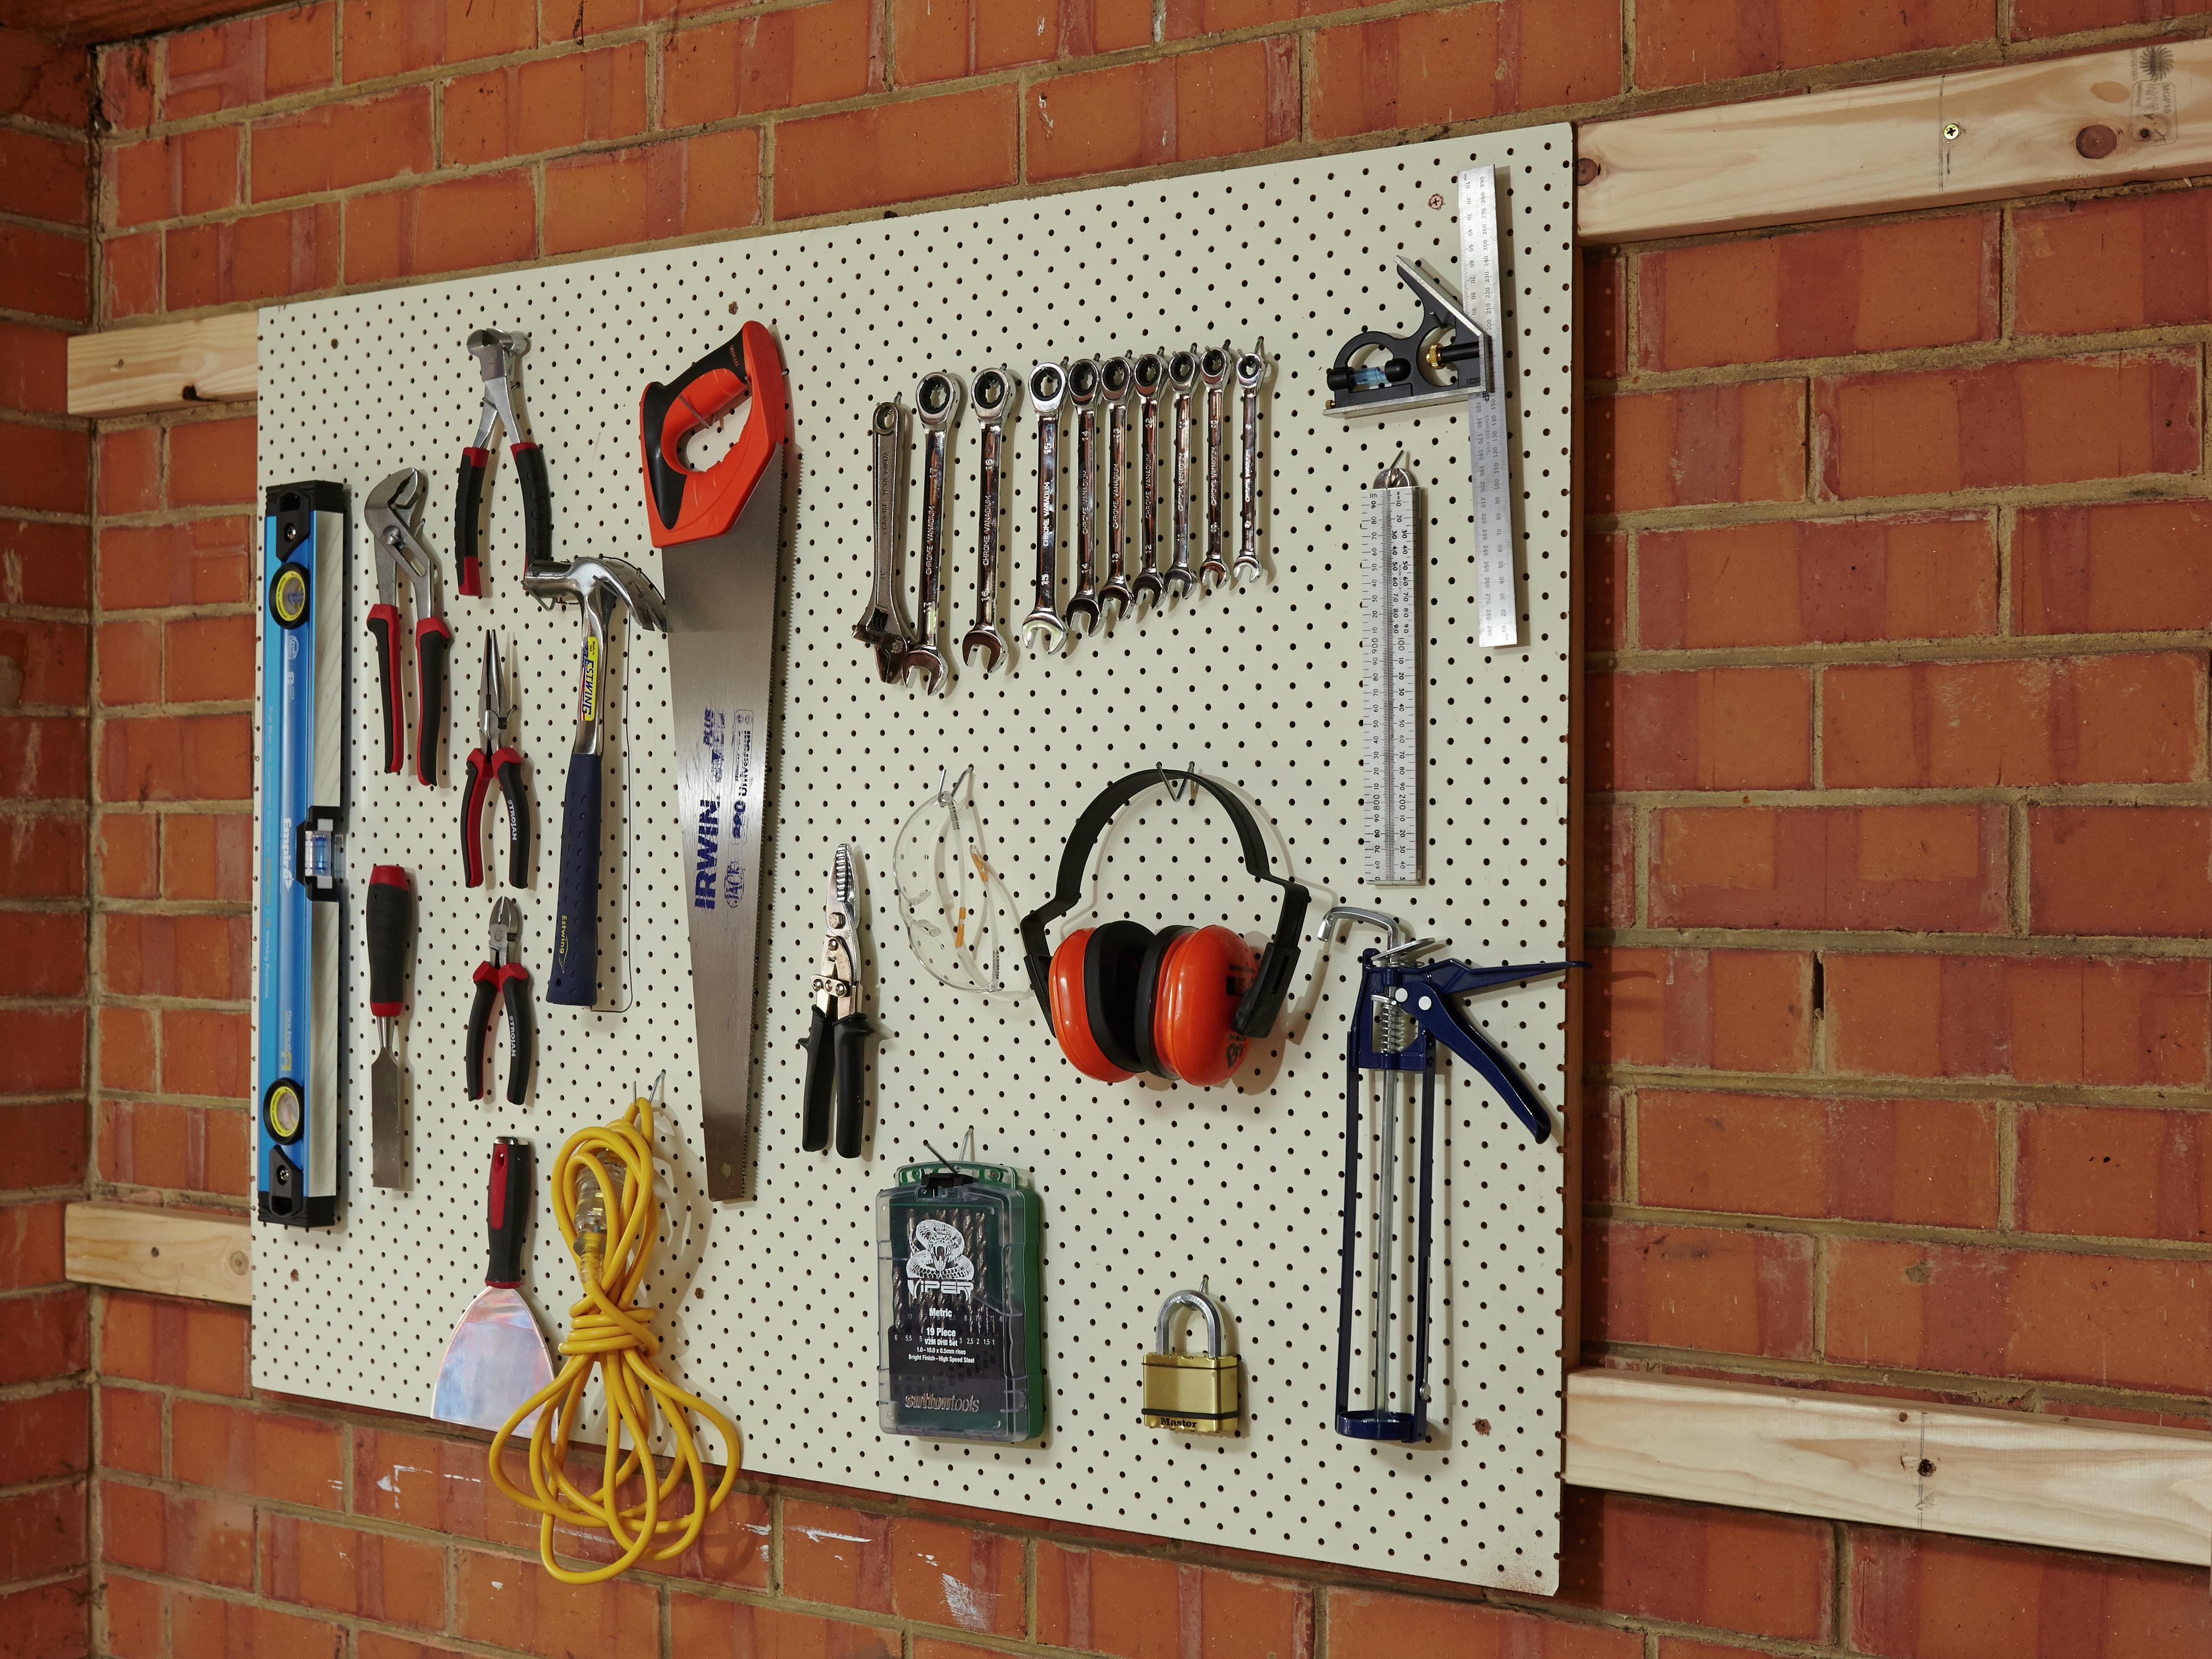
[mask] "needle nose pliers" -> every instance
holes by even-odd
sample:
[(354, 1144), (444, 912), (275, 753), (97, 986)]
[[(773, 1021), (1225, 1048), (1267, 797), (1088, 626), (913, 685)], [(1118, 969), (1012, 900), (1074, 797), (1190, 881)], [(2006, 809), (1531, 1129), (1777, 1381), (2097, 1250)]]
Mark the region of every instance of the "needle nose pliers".
[(528, 860), (529, 824), (519, 750), (504, 744), (504, 730), (514, 710), (496, 629), (487, 630), (479, 698), (479, 746), (467, 757), (462, 828), (466, 885), (483, 886), (486, 878), (482, 850), (485, 808), (493, 782), (495, 779), (504, 796), (508, 827), (508, 886), (525, 886)]
[(483, 542), (483, 483), (492, 444), (503, 426), (523, 495), (526, 570), (552, 562), (552, 532), (549, 476), (542, 449), (532, 440), (521, 398), (520, 359), (529, 350), (529, 336), (483, 327), (469, 335), (467, 344), (481, 371), (483, 390), (474, 442), (465, 447), (459, 471), (455, 538), (461, 593), (471, 596), (481, 594), (481, 556)]
[(416, 777), (434, 788), (437, 782), (437, 746), (442, 726), (446, 667), (452, 629), (441, 616), (440, 567), (435, 555), (422, 542), (417, 531), (427, 495), (426, 476), (418, 469), (405, 468), (386, 477), (370, 495), (365, 517), (374, 544), (379, 602), (369, 611), (368, 629), (376, 643), (386, 744), (385, 771), (399, 772), (404, 766), (404, 708), (400, 687), (398, 594), (398, 568), (406, 568), (416, 617)]
[(479, 964), (472, 975), (476, 987), (466, 1038), (467, 1097), (474, 1101), (485, 1096), (484, 1061), (496, 1015), (495, 1002), (503, 1001), (507, 1022), (509, 1064), (505, 1098), (511, 1103), (521, 1104), (527, 1091), (533, 1051), (529, 998), (529, 974), (515, 959), (521, 926), (520, 907), (512, 897), (497, 900), (492, 907), (489, 932), (489, 959)]

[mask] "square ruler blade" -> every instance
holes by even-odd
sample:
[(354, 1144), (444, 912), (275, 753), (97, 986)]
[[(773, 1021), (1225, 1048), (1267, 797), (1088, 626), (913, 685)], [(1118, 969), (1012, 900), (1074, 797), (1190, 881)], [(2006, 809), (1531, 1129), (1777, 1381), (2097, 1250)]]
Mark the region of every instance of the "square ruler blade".
[(1460, 281), (1462, 307), (1486, 335), (1490, 357), (1485, 379), (1491, 390), (1468, 398), (1480, 645), (1485, 647), (1520, 644), (1506, 388), (1512, 378), (1506, 370), (1498, 204), (1494, 166), (1484, 165), (1459, 173)]
[(779, 444), (746, 504), (726, 533), (663, 550), (663, 582), (668, 614), (672, 701), (708, 1193), (713, 1201), (741, 1199), (747, 1130), (757, 932), (763, 894), (761, 826), (769, 744), (783, 459)]
[(1364, 492), (1361, 549), (1365, 877), (1371, 884), (1414, 884), (1420, 880), (1419, 628), (1415, 545), (1416, 492), (1405, 473), (1388, 471)]

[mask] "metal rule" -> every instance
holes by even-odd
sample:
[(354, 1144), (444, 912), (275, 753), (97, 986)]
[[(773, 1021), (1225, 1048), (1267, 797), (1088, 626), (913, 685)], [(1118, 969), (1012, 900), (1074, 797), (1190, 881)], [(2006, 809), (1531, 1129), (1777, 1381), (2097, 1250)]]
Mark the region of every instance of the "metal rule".
[(1484, 331), (1492, 356), (1486, 379), (1496, 390), (1468, 398), (1468, 406), (1480, 644), (1486, 647), (1520, 644), (1519, 607), (1515, 580), (1515, 542), (1506, 400), (1515, 378), (1506, 374), (1496, 167), (1483, 164), (1459, 173), (1460, 281), (1462, 307)]
[(1365, 876), (1370, 884), (1401, 884), (1420, 880), (1419, 640), (1415, 556), (1416, 492), (1407, 474), (1395, 467), (1384, 471), (1365, 494), (1361, 551)]

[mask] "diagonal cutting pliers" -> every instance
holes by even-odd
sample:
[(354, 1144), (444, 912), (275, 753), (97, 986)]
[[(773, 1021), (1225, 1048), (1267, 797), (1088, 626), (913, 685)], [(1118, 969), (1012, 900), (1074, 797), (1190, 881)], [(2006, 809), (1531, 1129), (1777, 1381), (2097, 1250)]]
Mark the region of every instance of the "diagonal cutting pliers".
[(507, 1022), (509, 1064), (505, 1098), (511, 1103), (522, 1104), (527, 1091), (533, 1052), (527, 970), (515, 960), (521, 926), (520, 906), (513, 898), (501, 898), (492, 907), (489, 932), (489, 959), (479, 964), (472, 975), (476, 988), (466, 1036), (467, 1096), (471, 1100), (482, 1099), (487, 1091), (483, 1066), (496, 1015), (495, 1002), (503, 1002)]
[(416, 620), (416, 777), (426, 786), (437, 786), (437, 747), (443, 724), (446, 665), (452, 630), (442, 617), (440, 567), (435, 555), (420, 540), (418, 528), (428, 492), (425, 475), (417, 468), (405, 468), (387, 477), (368, 498), (365, 518), (374, 544), (378, 600), (368, 614), (368, 628), (377, 647), (387, 773), (403, 770), (405, 744), (399, 662), (398, 568), (406, 568)]
[(833, 1091), (835, 1098), (836, 1151), (845, 1158), (860, 1157), (863, 1135), (862, 1089), (866, 1061), (864, 1043), (872, 1027), (859, 1006), (860, 988), (854, 876), (849, 845), (840, 844), (834, 854), (825, 910), (825, 925), (820, 969), (813, 982), (815, 1003), (807, 1044), (807, 1061), (803, 1098), (802, 1150), (823, 1151), (830, 1142)]
[(478, 705), (479, 746), (468, 756), (463, 805), (462, 834), (466, 885), (483, 886), (486, 878), (482, 849), (486, 804), (495, 779), (504, 796), (507, 821), (508, 886), (526, 885), (529, 826), (520, 752), (504, 742), (504, 732), (514, 709), (496, 629), (487, 629)]
[(459, 566), (459, 592), (471, 596), (480, 595), (484, 512), (483, 482), (496, 433), (504, 428), (523, 496), (526, 570), (553, 562), (550, 481), (543, 452), (531, 437), (522, 401), (520, 360), (529, 349), (529, 337), (483, 327), (469, 335), (467, 344), (481, 371), (483, 389), (475, 440), (463, 452), (457, 500), (455, 544)]

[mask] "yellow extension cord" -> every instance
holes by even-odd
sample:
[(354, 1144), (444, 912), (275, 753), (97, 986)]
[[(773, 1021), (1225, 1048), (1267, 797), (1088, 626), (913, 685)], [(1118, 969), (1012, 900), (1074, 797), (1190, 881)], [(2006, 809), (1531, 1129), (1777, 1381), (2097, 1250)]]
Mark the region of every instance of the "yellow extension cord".
[[(633, 1305), (647, 1276), (659, 1220), (653, 1153), (654, 1099), (640, 1097), (617, 1121), (578, 1131), (563, 1144), (552, 1170), (556, 1218), (577, 1268), (585, 1295), (571, 1308), (571, 1329), (558, 1348), (565, 1361), (551, 1382), (518, 1407), (491, 1440), (488, 1458), (492, 1481), (509, 1499), (540, 1513), (540, 1558), (548, 1574), (571, 1585), (600, 1582), (621, 1575), (642, 1559), (657, 1539), (675, 1537), (651, 1553), (656, 1560), (673, 1559), (690, 1547), (734, 1481), (740, 1448), (737, 1430), (718, 1410), (665, 1378), (654, 1364), (653, 1309)], [(597, 1492), (586, 1492), (568, 1477), (567, 1452), (594, 1372), (600, 1374), (607, 1408), (601, 1479)], [(618, 1559), (586, 1570), (563, 1565), (553, 1553), (556, 1522), (582, 1531), (605, 1531), (623, 1552)], [(726, 1454), (720, 1480), (710, 1492), (686, 1413), (696, 1413), (720, 1435)], [(518, 1423), (542, 1406), (528, 1442), (529, 1492), (510, 1482), (501, 1455)], [(669, 1425), (679, 1451), (663, 1479), (655, 1476), (648, 1451), (654, 1409)], [(688, 1476), (693, 1499), (685, 1516), (663, 1519), (661, 1510)], [(618, 1494), (643, 1470), (639, 1501), (623, 1506)]]

